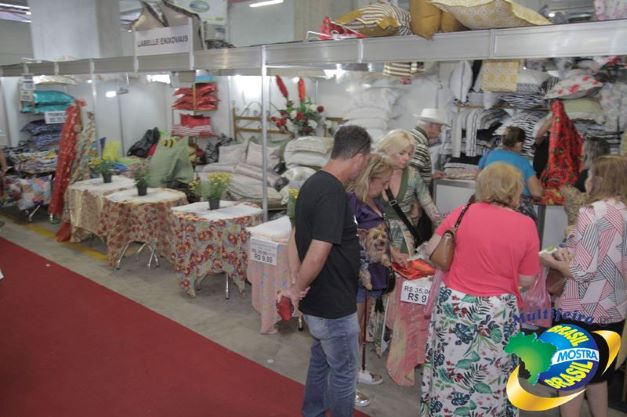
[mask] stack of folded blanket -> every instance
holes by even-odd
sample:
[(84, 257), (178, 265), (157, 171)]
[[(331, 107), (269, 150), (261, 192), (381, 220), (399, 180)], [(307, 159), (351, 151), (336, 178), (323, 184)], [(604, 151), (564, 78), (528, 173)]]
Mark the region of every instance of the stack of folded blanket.
[(41, 120), (36, 120), (28, 123), (20, 130), (31, 135), (30, 139), (24, 142), (31, 149), (37, 151), (44, 151), (58, 148), (61, 132), (64, 124), (46, 124), (42, 118)]
[(180, 124), (173, 125), (172, 130), (172, 135), (177, 136), (181, 136), (209, 137), (215, 136), (211, 123), (211, 117), (202, 115), (195, 115), (181, 114), (180, 119)]

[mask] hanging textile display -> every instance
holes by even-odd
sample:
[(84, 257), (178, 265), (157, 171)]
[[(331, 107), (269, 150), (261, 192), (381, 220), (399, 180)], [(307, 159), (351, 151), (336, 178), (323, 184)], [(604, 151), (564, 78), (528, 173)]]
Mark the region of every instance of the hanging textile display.
[(549, 142), (549, 158), (547, 167), (543, 173), (541, 179), (545, 192), (542, 202), (548, 205), (563, 205), (564, 199), (558, 190), (561, 186), (575, 183), (582, 168), (583, 154), (583, 139), (576, 129), (573, 123), (565, 113), (564, 104), (557, 99), (552, 105), (551, 109), (554, 116), (554, 121), (551, 127), (551, 132)]
[(63, 212), (65, 191), (69, 183), (71, 176), (71, 171), (76, 154), (76, 141), (82, 127), (80, 113), (80, 108), (86, 104), (83, 100), (76, 100), (73, 104), (68, 107), (66, 111), (66, 121), (63, 128), (59, 145), (59, 151), (55, 176), (53, 186), (53, 191), (48, 210), (49, 214), (59, 217)]

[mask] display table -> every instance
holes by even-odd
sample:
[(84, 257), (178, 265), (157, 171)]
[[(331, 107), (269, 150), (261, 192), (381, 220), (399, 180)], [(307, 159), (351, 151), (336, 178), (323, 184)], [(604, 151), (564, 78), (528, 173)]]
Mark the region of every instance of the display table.
[(429, 320), (424, 317), (425, 305), (417, 304), (400, 301), (402, 288), (407, 279), (396, 273), (396, 282), (394, 290), (389, 296), (387, 304), (386, 325), (392, 330), (392, 334), (386, 366), (388, 373), (395, 383), (402, 386), (414, 386), (414, 367), (424, 363), (429, 324)]
[(228, 280), (232, 279), (242, 293), (245, 289), (247, 252), (245, 246), (248, 240), (247, 227), (261, 223), (263, 216), (263, 211), (256, 205), (249, 203), (236, 203), (221, 201), (221, 209), (209, 210), (208, 202), (200, 202), (174, 208), (169, 211), (173, 239), (172, 248), (175, 269), (179, 276), (180, 284), (190, 296), (195, 296), (196, 285), (208, 274), (224, 272), (226, 276), (226, 283), (225, 294), (229, 297)]
[(148, 266), (150, 266), (153, 257), (157, 260), (156, 253), (170, 260), (172, 256), (171, 246), (172, 234), (170, 208), (188, 203), (185, 194), (179, 191), (160, 188), (149, 188), (146, 196), (138, 196), (136, 187), (104, 196), (104, 200), (97, 234), (106, 240), (109, 264), (118, 268), (121, 261), (131, 242), (142, 242), (149, 246), (152, 251)]
[[(278, 291), (288, 288), (290, 284), (288, 263), (287, 244), (291, 230), (289, 219), (285, 216), (273, 221), (267, 222), (261, 225), (247, 229), (251, 235), (251, 239), (257, 239), (264, 240), (276, 247), (276, 257), (271, 261), (263, 262), (259, 260), (255, 260), (252, 256), (248, 258), (247, 276), (252, 288), (252, 295), (251, 299), (253, 307), (261, 316), (260, 334), (272, 334), (276, 332), (275, 324), (281, 320), (276, 309), (276, 296)], [(295, 312), (296, 317), (300, 314)]]
[(135, 188), (134, 181), (129, 178), (121, 176), (112, 176), (112, 183), (104, 183), (102, 178), (96, 178), (77, 182), (68, 186), (67, 193), (67, 201), (70, 218), (70, 222), (72, 226), (71, 239), (72, 242), (78, 242), (85, 239), (91, 234), (97, 234), (104, 201), (104, 196), (118, 191)]

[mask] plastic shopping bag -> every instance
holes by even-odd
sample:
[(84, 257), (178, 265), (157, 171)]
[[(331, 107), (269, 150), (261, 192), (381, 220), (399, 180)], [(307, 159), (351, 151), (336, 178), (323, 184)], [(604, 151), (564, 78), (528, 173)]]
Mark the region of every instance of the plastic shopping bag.
[(524, 293), (523, 298), (523, 306), (520, 311), (520, 316), (522, 324), (529, 324), (546, 328), (551, 327), (551, 299), (546, 287), (546, 281), (548, 273), (548, 268), (542, 267), (540, 274), (531, 288)]

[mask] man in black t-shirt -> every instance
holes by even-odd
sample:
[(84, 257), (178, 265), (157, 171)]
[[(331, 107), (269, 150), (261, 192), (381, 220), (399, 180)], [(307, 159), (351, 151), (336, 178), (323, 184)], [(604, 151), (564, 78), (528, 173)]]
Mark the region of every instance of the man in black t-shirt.
[(289, 296), (295, 306), (299, 305), (313, 339), (302, 413), (306, 417), (321, 417), (328, 408), (334, 417), (353, 416), (359, 357), (358, 348), (359, 326), (356, 313), (356, 297), (358, 282), (360, 248), (354, 214), (349, 206), (345, 188), (346, 183), (355, 179), (366, 167), (371, 146), (371, 138), (363, 128), (355, 126), (344, 126), (337, 131), (330, 161), (304, 183), (299, 193), (295, 211), (295, 226), (287, 248), (292, 286), (280, 294)]

